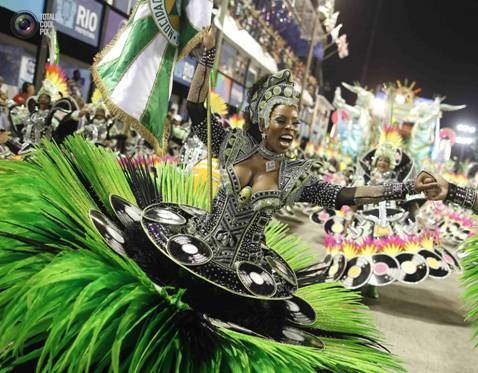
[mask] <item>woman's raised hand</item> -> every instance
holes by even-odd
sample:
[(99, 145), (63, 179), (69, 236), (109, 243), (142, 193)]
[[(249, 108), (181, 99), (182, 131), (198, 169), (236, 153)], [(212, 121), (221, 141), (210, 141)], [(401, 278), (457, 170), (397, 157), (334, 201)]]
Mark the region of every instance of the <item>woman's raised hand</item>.
[(205, 33), (204, 34), (202, 42), (206, 50), (208, 50), (214, 47), (215, 47), (216, 41), (216, 32), (215, 28), (212, 25), (207, 28)]

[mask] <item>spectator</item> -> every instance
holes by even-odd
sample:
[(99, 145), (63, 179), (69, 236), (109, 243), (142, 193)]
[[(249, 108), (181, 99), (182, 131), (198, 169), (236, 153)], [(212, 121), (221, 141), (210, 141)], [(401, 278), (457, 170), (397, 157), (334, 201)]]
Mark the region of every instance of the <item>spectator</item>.
[(73, 71), (73, 76), (68, 82), (68, 86), (70, 93), (71, 96), (78, 97), (83, 97), (82, 93), (84, 81), (79, 70), (77, 69)]
[(33, 84), (29, 82), (24, 82), (22, 86), (21, 90), (13, 99), (16, 103), (20, 105), (25, 104), (26, 100), (30, 97), (35, 95), (35, 88)]

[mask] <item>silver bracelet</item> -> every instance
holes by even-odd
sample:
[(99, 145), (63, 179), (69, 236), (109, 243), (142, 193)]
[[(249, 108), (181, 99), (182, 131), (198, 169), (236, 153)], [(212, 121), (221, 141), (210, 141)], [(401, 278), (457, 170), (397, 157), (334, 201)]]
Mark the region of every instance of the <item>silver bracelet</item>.
[(216, 52), (216, 48), (214, 47), (210, 49), (204, 51), (199, 61), (199, 63), (209, 68), (212, 68), (214, 64), (215, 60)]
[(403, 183), (388, 183), (384, 184), (384, 200), (401, 200), (405, 199), (407, 194), (417, 194), (415, 182), (414, 180), (410, 180)]
[(477, 194), (475, 189), (470, 187), (461, 187), (451, 183), (449, 183), (448, 188), (448, 193), (445, 201), (456, 203), (465, 208), (472, 209), (475, 203), (476, 198)]

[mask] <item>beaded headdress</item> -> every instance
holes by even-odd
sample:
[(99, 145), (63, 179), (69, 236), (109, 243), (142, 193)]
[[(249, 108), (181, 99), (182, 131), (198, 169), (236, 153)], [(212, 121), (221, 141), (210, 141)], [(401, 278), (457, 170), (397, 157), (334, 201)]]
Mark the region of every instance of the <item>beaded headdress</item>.
[(264, 123), (266, 127), (269, 125), (269, 119), (273, 108), (277, 105), (281, 104), (297, 106), (299, 93), (295, 91), (295, 85), (290, 70), (285, 69), (271, 75), (257, 92), (256, 91), (250, 100), (249, 104), (250, 118), (252, 123), (257, 124), (259, 123), (259, 118), (265, 118)]
[(402, 138), (397, 127), (390, 127), (386, 126), (383, 130), (381, 134), (379, 144), (375, 152), (373, 160), (373, 165), (375, 166), (378, 160), (378, 158), (383, 157), (389, 159), (390, 163), (390, 169), (392, 170), (401, 162), (402, 152), (399, 150), (402, 146)]

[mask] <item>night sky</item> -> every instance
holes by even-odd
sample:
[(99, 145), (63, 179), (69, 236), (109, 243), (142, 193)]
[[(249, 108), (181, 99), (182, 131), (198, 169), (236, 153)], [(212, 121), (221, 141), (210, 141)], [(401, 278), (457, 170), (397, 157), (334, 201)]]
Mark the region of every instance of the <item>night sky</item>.
[[(379, 14), (365, 82), (369, 89), (383, 82), (408, 79), (417, 82), (417, 87), (424, 89), (419, 95), (430, 98), (435, 95), (446, 96), (446, 104), (467, 104), (466, 109), (452, 113), (445, 113), (442, 119), (442, 126), (453, 127), (460, 122), (478, 126), (478, 0), (433, 1), (429, 0), (336, 0), (336, 9), (340, 12), (338, 23), (343, 23), (342, 33), (347, 33), (350, 56), (342, 60), (335, 56), (324, 62), (324, 78), (332, 90), (326, 94), (333, 97), (333, 89), (343, 81), (350, 82), (361, 81), (369, 42), (373, 27), (375, 14), (378, 8)], [(346, 89), (342, 89), (343, 95), (350, 103), (354, 102), (354, 95), (345, 95)]]

